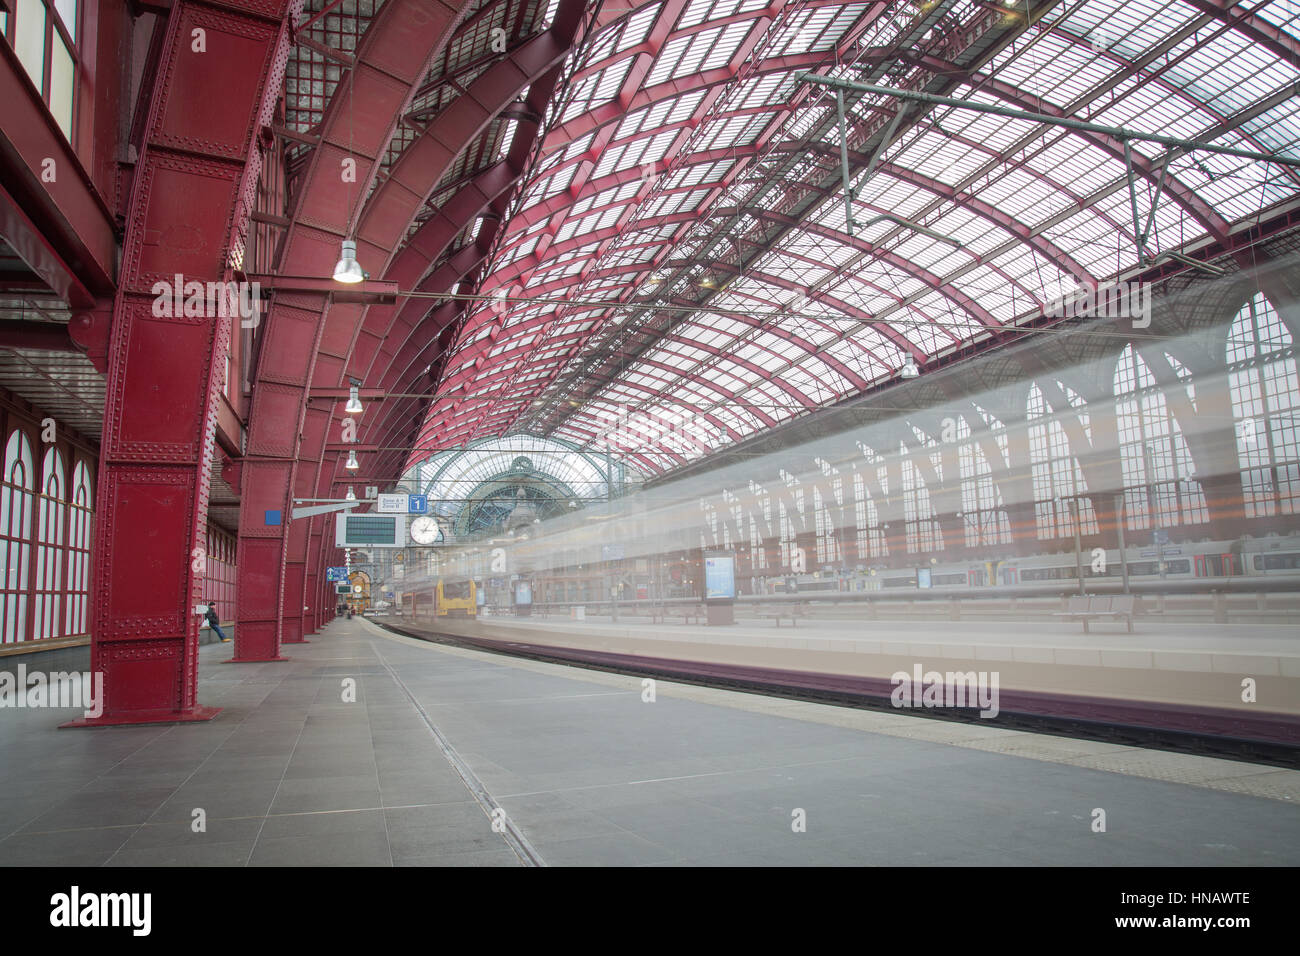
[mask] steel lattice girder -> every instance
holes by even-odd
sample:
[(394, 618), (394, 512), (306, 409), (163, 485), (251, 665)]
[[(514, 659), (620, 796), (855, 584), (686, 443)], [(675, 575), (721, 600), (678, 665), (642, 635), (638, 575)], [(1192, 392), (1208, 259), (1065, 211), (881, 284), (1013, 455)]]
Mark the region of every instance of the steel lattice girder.
[[(912, 58), (919, 65), (947, 76), (953, 77), (1020, 108), (1066, 119), (1065, 112), (1005, 82), (928, 55)], [(1217, 240), (1221, 241), (1227, 237), (1229, 224), (1192, 190), (1170, 176), (1164, 183), (1164, 191), (1179, 204)], [(1123, 160), (1125, 151), (1122, 143), (1104, 134), (1078, 131), (1077, 135), (1098, 147), (1117, 159)], [(1160, 179), (1160, 171), (1156, 164), (1140, 154), (1134, 154), (1132, 160), (1136, 173), (1154, 184)]]
[[(446, 223), (434, 219), (417, 230), (418, 245), (404, 244), (408, 224), (457, 157), (520, 92), (561, 61), (571, 47), (581, 9), (573, 2), (561, 7), (552, 29), (528, 42), (481, 74), (467, 91), (438, 116), (408, 148), (357, 214), (355, 232), (361, 262), (384, 262), (385, 275), (415, 276), (430, 262), (430, 250), (447, 243)], [(373, 366), (395, 310), (351, 308), (316, 303), (314, 310), (324, 318), (318, 321), (310, 376), (312, 386), (340, 384), (350, 377), (348, 366)], [(301, 496), (334, 485), (337, 465), (324, 450), (325, 435), (333, 425), (332, 415), (307, 412), (305, 386), (295, 393), (303, 435), (293, 457), (308, 466), (269, 463), (281, 473), (278, 486)], [(321, 551), (308, 550), (309, 541), (326, 519), (314, 518), (276, 536), (284, 590), (281, 631), (284, 640), (294, 640), (292, 616), (302, 604), (290, 594), (300, 593), (297, 574), (306, 588), (317, 578)], [(293, 234), (287, 238), (284, 271), (311, 274), (329, 270), (337, 252), (316, 250), (311, 264), (301, 269), (287, 263), (294, 250)], [(376, 27), (387, 20), (387, 6), (368, 29), (362, 47), (375, 46)], [(298, 217), (312, 216), (310, 176)], [(256, 524), (261, 509), (257, 503), (245, 501), (244, 510)], [(274, 618), (257, 622), (268, 639), (278, 620)], [(340, 102), (346, 85), (341, 82), (333, 101)], [(475, 189), (465, 193), (467, 207), (472, 207)], [(348, 234), (345, 222), (339, 221), (338, 238)], [(274, 335), (274, 309), (265, 335)], [(266, 482), (266, 467), (257, 484)], [(380, 155), (378, 147), (365, 155)]]
[[(380, 338), (377, 330), (383, 327), (382, 317), (376, 323), (376, 348), (362, 379), (387, 391), (412, 369), (441, 360), (451, 341), (447, 334), (461, 310), (428, 309), (427, 300), (415, 297), (402, 304)], [(428, 249), (448, 245), (453, 227), (470, 223), (485, 199), (496, 209), (518, 181), (539, 129), (530, 121), (519, 128), (505, 164), (488, 168), (459, 190), (452, 202), (461, 206), (443, 222), (425, 224), (431, 232), (421, 240), (421, 251), (403, 248), (389, 269), (399, 269), (411, 279), (417, 273), (411, 263), (429, 262)], [(509, 58), (513, 68), (541, 72), (530, 81), (526, 113), (539, 118), (560, 77), (560, 62), (577, 41), (582, 5), (575, 0), (560, 5), (551, 32), (520, 48)], [(476, 243), (460, 249), (421, 280), (416, 290), (424, 294), (443, 293), (478, 269), (487, 258), (487, 245), (499, 224), (498, 218)], [(391, 434), (395, 422), (405, 421), (414, 400), (407, 398), (384, 403), (367, 421), (366, 434)], [(373, 465), (382, 471), (390, 455), (382, 455)], [(353, 355), (353, 365), (366, 362), (364, 353)], [(391, 347), (390, 354), (380, 356), (379, 342)], [(379, 444), (387, 446), (400, 438), (385, 438)]]
[[(362, 210), (356, 234), (361, 241), (369, 236), (370, 243), (363, 246), (373, 253), (385, 231), (402, 219), (408, 224), (424, 200), (411, 204), (408, 197), (422, 190), (427, 197), (462, 152), (514, 98), (528, 66), (542, 58), (558, 58), (564, 54), (552, 31), (534, 38), (476, 79), (463, 97), (442, 113), (417, 141), (408, 148)], [(320, 352), (312, 383), (318, 386), (352, 377), (343, 370), (350, 364), (374, 363), (392, 309), (365, 309), (350, 314), (363, 316), (360, 322), (350, 318), (345, 327), (362, 329), (341, 354)], [(410, 282), (459, 230), (447, 228), (449, 221), (443, 216), (425, 222), (414, 237), (390, 263), (386, 276)], [(298, 458), (312, 463), (317, 495), (328, 495), (337, 467), (336, 454), (323, 451), (326, 433), (332, 426), (331, 416), (308, 410), (304, 419), (303, 441), (305, 452)], [(461, 201), (450, 214), (471, 220), (486, 198), (477, 187), (495, 185), (488, 180), (461, 189)], [(308, 518), (310, 532), (301, 538), (292, 538), (286, 551), (285, 576), (295, 572), (295, 544), (318, 534), (329, 518)], [(307, 584), (318, 577), (319, 553), (309, 549), (304, 557)], [(430, 170), (425, 153), (429, 143), (441, 163)], [(304, 494), (307, 480), (294, 480), (297, 493)]]
[[(274, 109), (298, 3), (265, 4), (259, 13), (176, 0), (168, 14), (158, 75), (133, 186), (110, 347), (104, 439), (98, 479), (91, 610), (92, 668), (104, 675), (104, 715), (77, 724), (210, 719), (217, 711), (197, 704), (198, 629), (192, 606), (204, 596), (201, 556), (208, 498), (208, 466), (223, 371), (214, 356), (227, 352), (232, 320), (154, 317), (152, 284), (180, 275), (204, 282), (229, 276), (227, 257), (248, 215), (241, 199), (260, 168), (254, 137)], [(150, 236), (191, 237), (201, 229), (210, 241), (155, 242)], [(205, 50), (192, 49), (194, 30), (203, 30)]]
[[(113, 212), (106, 205), (39, 94), (40, 80), (34, 87), (12, 47), (3, 42), (0, 51), (0, 178), (0, 229), (18, 255), (65, 301), (79, 310), (94, 307), (96, 295), (106, 299), (115, 292), (117, 245)], [(47, 169), (55, 172), (53, 179), (46, 178)]]
[[(426, 223), (393, 260), (387, 275), (399, 274), (411, 282), (487, 204), (496, 210), (519, 177), (537, 131), (537, 121), (559, 77), (559, 64), (577, 40), (581, 8), (574, 0), (560, 7), (551, 30), (530, 40), (478, 79), (469, 91), (471, 99), (496, 103), (483, 124), (506, 108), (524, 84), (529, 88), (525, 112), (529, 117), (517, 130), (507, 161), (482, 171), (460, 188), (443, 215)], [(365, 323), (372, 328), (364, 349), (353, 348), (350, 364), (368, 369), (359, 373), (363, 381), (372, 382), (378, 374), (388, 383), (414, 362), (412, 343), (428, 337), (428, 308), (423, 299), (412, 297), (399, 309), (372, 310)], [(477, 242), (459, 250), (422, 279), (417, 290), (423, 293), (447, 291), (478, 268), (487, 256), (484, 235)], [(366, 423), (366, 435), (383, 428), (382, 422), (400, 414), (400, 407), (383, 402)], [(455, 315), (435, 309), (440, 333), (449, 326)], [(440, 334), (432, 338), (440, 354), (449, 340)], [(509, 77), (527, 76), (528, 83), (510, 85)], [(370, 463), (372, 468), (383, 468), (383, 456)], [(383, 352), (380, 345), (395, 349), (395, 354)], [(511, 96), (502, 99), (503, 88)]]
[[(586, 152), (546, 172), (549, 176), (566, 165), (578, 164), (579, 168), (567, 192), (559, 197), (563, 204), (577, 201), (598, 189), (587, 179), (601, 150), (610, 143), (614, 130), (611, 124), (624, 116), (623, 104), (630, 103), (627, 112), (694, 90), (704, 89), (707, 93), (696, 106), (691, 118), (678, 124), (684, 132), (694, 128), (703, 118), (724, 87), (741, 75), (742, 64), (748, 68), (750, 77), (785, 69), (799, 69), (799, 62), (825, 66), (855, 44), (858, 37), (880, 10), (869, 11), (841, 38), (837, 49), (799, 56), (770, 58), (755, 64), (747, 63), (750, 52), (770, 17), (779, 15), (784, 5), (778, 3), (766, 11), (769, 17), (739, 18), (756, 25), (725, 67), (666, 82), (647, 90), (637, 91), (649, 64), (640, 59), (624, 80), (621, 92), (609, 106), (590, 111), (548, 137), (548, 142), (559, 144), (595, 130), (595, 137)], [(707, 206), (741, 170), (744, 161), (753, 158), (758, 148), (777, 127), (771, 122), (754, 145), (724, 151), (734, 164), (723, 180), (709, 187), (714, 190), (701, 206)], [(523, 267), (562, 255), (565, 250), (552, 243), (547, 245), (545, 237), (528, 259), (511, 264)], [(616, 227), (600, 237), (601, 246), (594, 255), (599, 259), (607, 245), (623, 230), (632, 211), (629, 207)], [(790, 103), (781, 108), (763, 110), (774, 119), (796, 108), (797, 103)], [(652, 42), (633, 49), (639, 57), (645, 49), (653, 52), (658, 47)], [(498, 288), (510, 280), (499, 273), (493, 279)], [(645, 221), (648, 227), (665, 224), (664, 217)], [(664, 23), (662, 10), (657, 29), (671, 25), (674, 14)], [(593, 72), (608, 64), (598, 63), (578, 73)], [(618, 51), (609, 60), (626, 57), (629, 51)], [(674, 37), (693, 32), (696, 28), (672, 32)], [(881, 53), (868, 58), (874, 60), (884, 58)], [(682, 221), (692, 221), (695, 216), (684, 216)], [(587, 244), (579, 240), (575, 247), (580, 248)], [(601, 177), (600, 186), (604, 186), (607, 177)], [(512, 416), (508, 429), (518, 416)], [(678, 144), (684, 144), (684, 138), (679, 137)], [(586, 344), (585, 336), (578, 345)]]
[[(281, 642), (302, 641), (310, 521), (287, 522), (292, 496), (309, 494), (317, 487), (310, 467), (298, 466), (305, 449), (309, 462), (319, 462), (329, 418), (307, 415), (308, 387), (325, 375), (337, 382), (343, 362), (334, 356), (346, 354), (362, 309), (355, 305), (330, 304), (326, 297), (286, 295), (277, 298), (265, 320), (248, 428), (247, 455), (242, 463), (238, 593), (240, 602), (235, 661), (279, 659)], [(430, 63), (447, 43), (459, 17), (460, 5), (432, 5), (413, 0), (388, 0), (371, 21), (357, 49), (353, 67), (339, 80), (322, 124), (320, 140), (299, 187), (298, 213), (285, 235), (279, 270), (282, 274), (329, 275), (338, 256), (340, 238), (354, 234), (350, 228), (378, 163), (393, 136), (396, 116), (402, 113), (428, 72)], [(355, 181), (349, 189), (339, 172), (348, 160), (355, 162)], [(349, 106), (356, 97), (366, 106), (359, 118)], [(282, 524), (267, 524), (266, 512), (280, 512)]]
[[(1062, 254), (1060, 250), (1045, 240), (1037, 241), (1032, 235), (1026, 239), (1029, 230), (1012, 222), (1008, 217), (998, 215), (996, 210), (989, 207), (984, 209), (974, 208), (975, 212), (1005, 228), (1013, 236), (1019, 236), (1024, 243), (1033, 247), (1039, 254), (1043, 255), (1077, 279), (1087, 277), (1086, 271), (1069, 257)], [(543, 217), (551, 212), (551, 207), (561, 208), (574, 200), (570, 194), (562, 194), (555, 199), (538, 205), (525, 214), (525, 218)], [(563, 254), (565, 250), (553, 246), (536, 252), (530, 260), (523, 260), (524, 268), (531, 269)], [(598, 181), (585, 180), (581, 183), (578, 194), (579, 197), (589, 196), (609, 187), (612, 177), (603, 177)], [(580, 126), (584, 123), (592, 123), (591, 114), (573, 121), (579, 125), (570, 127), (572, 133), (576, 134), (594, 128), (593, 126)], [(568, 164), (578, 163), (583, 169), (590, 169), (595, 167), (587, 154), (569, 159)], [(514, 326), (511, 331), (521, 336), (529, 334), (535, 323), (532, 319), (519, 326)], [(571, 286), (584, 280), (585, 276), (579, 276), (555, 280), (554, 284), (561, 287)], [(897, 178), (903, 178), (923, 188), (929, 188), (930, 184), (923, 182), (924, 177), (901, 175)], [(474, 361), (475, 352), (482, 350), (480, 345), (460, 355), (462, 361)], [(951, 64), (944, 64), (942, 70), (946, 75), (953, 76), (961, 75), (960, 69), (954, 70)], [(574, 244), (573, 248), (585, 248), (593, 237), (585, 235)], [(964, 203), (969, 197), (956, 195), (953, 190), (947, 190), (949, 200)], [(997, 327), (996, 323), (990, 323), (990, 317), (976, 313), (977, 317), (987, 326)], [(457, 378), (449, 381), (462, 381), (470, 371), (466, 369), (458, 374)], [(699, 77), (692, 77), (679, 81), (684, 83), (699, 82)], [(644, 220), (644, 226), (651, 227), (657, 224), (654, 219)], [(625, 56), (627, 51), (619, 51), (611, 56), (611, 61), (616, 57)], [(530, 288), (530, 292), (540, 295), (545, 293), (540, 288)], [(590, 207), (584, 207), (584, 215), (590, 215), (594, 209)], [(603, 68), (607, 63), (601, 63), (592, 67), (593, 71)], [(637, 169), (624, 170), (624, 174), (638, 173)], [(535, 392), (537, 383), (530, 383), (529, 390)], [(619, 97), (618, 103), (627, 102), (627, 96)], [(503, 284), (508, 281), (508, 277), (501, 277), (499, 281)], [(602, 117), (599, 119), (613, 120), (612, 110), (609, 117)], [(548, 169), (548, 175), (553, 173), (555, 169)], [(625, 175), (618, 175), (618, 179), (625, 179)], [(512, 402), (516, 407), (524, 403)], [(995, 272), (999, 271), (993, 266), (989, 266)], [(580, 342), (586, 342), (585, 336)], [(603, 269), (600, 274), (607, 274)], [(899, 306), (906, 304), (900, 301)], [(636, 272), (635, 268), (628, 271)], [(1007, 241), (1014, 242), (1014, 238)], [(941, 190), (930, 189), (937, 192)], [(706, 81), (703, 85), (709, 85)]]

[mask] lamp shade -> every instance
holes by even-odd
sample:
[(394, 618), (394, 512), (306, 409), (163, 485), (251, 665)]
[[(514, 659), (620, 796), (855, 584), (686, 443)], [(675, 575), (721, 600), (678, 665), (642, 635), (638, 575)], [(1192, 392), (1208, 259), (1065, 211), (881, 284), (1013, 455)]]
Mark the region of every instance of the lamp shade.
[(349, 398), (344, 410), (348, 414), (360, 414), (365, 410), (359, 398), (359, 388), (354, 385), (350, 387)]
[(356, 242), (351, 240), (343, 240), (341, 257), (333, 272), (333, 280), (350, 284), (364, 281), (365, 274), (356, 259)]

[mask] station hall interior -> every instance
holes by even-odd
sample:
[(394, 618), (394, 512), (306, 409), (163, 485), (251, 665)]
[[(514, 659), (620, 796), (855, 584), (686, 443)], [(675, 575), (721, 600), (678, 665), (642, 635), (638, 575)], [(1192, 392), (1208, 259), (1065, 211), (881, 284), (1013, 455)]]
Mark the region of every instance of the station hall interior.
[(1300, 389), (1300, 2), (1289, 0), (0, 0), (0, 866), (1296, 866), (1300, 861)]

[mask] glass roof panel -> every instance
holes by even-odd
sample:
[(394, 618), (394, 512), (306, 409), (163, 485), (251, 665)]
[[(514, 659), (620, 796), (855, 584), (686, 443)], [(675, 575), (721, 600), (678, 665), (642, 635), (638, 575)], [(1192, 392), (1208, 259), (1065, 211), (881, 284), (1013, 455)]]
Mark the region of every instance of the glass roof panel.
[[(519, 316), (549, 318), (494, 343), (494, 352), (522, 374), (484, 378), (478, 412), (430, 420), (430, 438), (467, 442), (506, 421), (588, 441), (611, 402), (702, 404), (745, 435), (898, 375), (905, 341), (921, 360), (988, 335), (988, 326), (1039, 320), (1044, 302), (1082, 276), (1100, 281), (1131, 272), (1138, 260), (1123, 151), (1113, 138), (945, 106), (910, 108), (869, 179), (864, 172), (899, 101), (846, 93), (854, 227), (846, 217), (834, 94), (798, 79), (807, 70), (884, 85), (926, 89), (988, 105), (1074, 115), (1105, 124), (1300, 156), (1300, 102), (1286, 94), (1300, 78), (1296, 63), (1238, 21), (1246, 15), (1296, 34), (1300, 3), (1272, 0), (1232, 14), (1182, 0), (1096, 0), (1052, 7), (1036, 24), (976, 2), (887, 3), (883, 13), (864, 3), (822, 2), (770, 10), (765, 0), (691, 0), (673, 24), (661, 3), (632, 3), (626, 14), (596, 29), (566, 68), (573, 78), (514, 219), (506, 223), (482, 288), (516, 284), (541, 301), (508, 307), (503, 327)], [(1162, 162), (1168, 178), (1154, 212), (1147, 254), (1193, 248), (1300, 198), (1297, 170), (1201, 151), (1172, 155), (1160, 144), (1134, 139), (1136, 187), (1146, 216)], [(717, 436), (639, 450), (639, 460), (665, 469), (717, 446)], [(449, 360), (444, 376), (477, 354), (467, 349)], [(472, 309), (462, 337), (481, 334)], [(597, 298), (611, 301), (604, 309), (571, 304)], [(615, 102), (636, 107), (623, 112), (599, 108)]]

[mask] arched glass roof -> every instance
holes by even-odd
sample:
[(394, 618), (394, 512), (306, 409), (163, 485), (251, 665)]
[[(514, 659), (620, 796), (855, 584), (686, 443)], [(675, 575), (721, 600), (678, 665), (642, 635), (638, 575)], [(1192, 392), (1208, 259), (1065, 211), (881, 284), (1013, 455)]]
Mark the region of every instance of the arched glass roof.
[(595, 453), (582, 453), (572, 443), (524, 435), (513, 435), (503, 438), (488, 438), (473, 442), (467, 446), (437, 453), (409, 469), (402, 484), (415, 493), (428, 494), (434, 512), (448, 516), (457, 514), (467, 499), (485, 484), (504, 476), (532, 474), (548, 480), (578, 499), (606, 498), (610, 488), (608, 473), (612, 471), (615, 492), (627, 480), (626, 469), (620, 464)]
[[(1300, 198), (1300, 169), (1132, 140), (1131, 180), (1123, 142), (1108, 136), (942, 106), (901, 106), (898, 97), (858, 92), (844, 94), (845, 156), (835, 92), (799, 78), (810, 73), (1300, 158), (1300, 3), (1265, 0), (1246, 11), (1223, 0), (1098, 0), (1005, 4), (938, 0), (916, 3), (755, 0), (636, 0), (605, 15), (569, 64), (564, 95), (553, 106), (539, 157), (498, 238), (482, 292), (499, 296), (472, 308), (463, 323), (416, 449), (443, 448), (518, 430), (553, 436), (581, 448), (608, 446), (649, 474), (665, 471), (797, 416), (898, 377), (906, 362), (926, 363), (1044, 317), (1048, 301), (1079, 284), (1124, 278), (1172, 254), (1250, 257), (1244, 232), (1285, 214)], [(846, 163), (854, 194), (851, 230), (841, 181)]]

